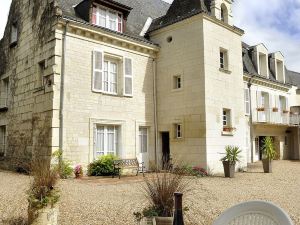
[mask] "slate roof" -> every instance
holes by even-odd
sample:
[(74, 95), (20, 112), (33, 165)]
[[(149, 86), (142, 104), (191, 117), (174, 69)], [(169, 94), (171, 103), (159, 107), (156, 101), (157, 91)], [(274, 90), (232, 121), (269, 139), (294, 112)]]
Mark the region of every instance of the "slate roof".
[(208, 14), (210, 14), (210, 8), (211, 0), (174, 0), (172, 4), (166, 14), (166, 15), (163, 16), (154, 20), (148, 32), (156, 30), (161, 28), (185, 19), (200, 13), (204, 12)]
[[(161, 0), (114, 0), (115, 2), (131, 7), (132, 9), (128, 17), (126, 24), (126, 30), (124, 34), (134, 38), (150, 42), (144, 38), (139, 36), (140, 32), (141, 32), (148, 17), (154, 19), (165, 15), (170, 6), (171, 5)], [(80, 22), (85, 23), (89, 22), (85, 20), (76, 13), (74, 7), (75, 6), (84, 1), (90, 1), (88, 0), (58, 0), (59, 6), (61, 9), (64, 17)], [(98, 27), (101, 29), (103, 28)]]
[[(244, 73), (245, 73), (259, 77), (264, 78), (264, 79), (266, 78), (260, 75), (259, 75), (251, 58), (251, 47), (247, 44), (243, 42), (242, 44), (243, 58), (243, 67)], [(285, 68), (286, 72), (286, 84), (291, 85), (298, 86), (296, 87), (300, 88), (300, 73), (288, 70), (289, 69)], [(283, 83), (276, 80), (276, 76), (269, 70), (269, 80), (273, 81), (277, 83)]]

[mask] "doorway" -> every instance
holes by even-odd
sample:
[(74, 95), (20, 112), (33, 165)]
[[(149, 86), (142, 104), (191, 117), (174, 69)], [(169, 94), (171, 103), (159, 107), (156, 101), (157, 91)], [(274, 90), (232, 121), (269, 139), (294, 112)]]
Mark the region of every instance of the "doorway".
[(258, 139), (259, 147), (259, 160), (262, 160), (263, 158), (263, 149), (265, 136), (259, 136), (259, 141)]
[(162, 143), (162, 161), (163, 169), (168, 167), (170, 159), (170, 136), (169, 132), (163, 132), (161, 133)]

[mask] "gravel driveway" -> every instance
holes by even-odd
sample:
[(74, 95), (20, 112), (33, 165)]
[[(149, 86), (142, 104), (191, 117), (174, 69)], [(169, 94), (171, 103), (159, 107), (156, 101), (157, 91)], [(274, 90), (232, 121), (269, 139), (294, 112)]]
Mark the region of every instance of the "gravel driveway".
[[(210, 225), (212, 221), (223, 211), (231, 206), (243, 201), (250, 200), (264, 200), (271, 201), (286, 210), (293, 220), (296, 225), (300, 225), (300, 162), (280, 161), (275, 161), (273, 174), (266, 174), (262, 173), (262, 167), (260, 163), (252, 165), (247, 173), (238, 173), (235, 179), (226, 179), (222, 177), (214, 177), (194, 179), (191, 184), (193, 191), (184, 196), (184, 206), (188, 206), (189, 210), (185, 215), (186, 225)], [(142, 179), (140, 175), (139, 179), (135, 177), (124, 178), (120, 180), (108, 178), (102, 179), (93, 179), (73, 180), (75, 179), (64, 180), (60, 182), (61, 193), (60, 210), (60, 216), (59, 220), (61, 225), (121, 225), (126, 224), (131, 225), (135, 224), (132, 212), (141, 210), (146, 203), (143, 195), (140, 189)], [(25, 191), (29, 183), (29, 177), (6, 172), (0, 172), (0, 220), (9, 216), (26, 216), (26, 206), (27, 208)]]

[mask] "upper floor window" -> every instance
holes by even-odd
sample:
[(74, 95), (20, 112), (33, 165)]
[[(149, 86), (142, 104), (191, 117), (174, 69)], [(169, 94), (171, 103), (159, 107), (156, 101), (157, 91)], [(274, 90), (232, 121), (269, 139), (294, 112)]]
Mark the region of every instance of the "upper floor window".
[(10, 44), (13, 45), (17, 43), (18, 39), (18, 31), (17, 22), (13, 22), (15, 23), (12, 23), (11, 27), (10, 40)]
[(220, 69), (224, 70), (228, 70), (228, 54), (227, 50), (223, 49), (220, 49), (220, 59), (219, 57), (220, 62), (219, 60), (220, 65)]
[(110, 56), (109, 54), (105, 55), (102, 51), (98, 50), (93, 52), (93, 91), (97, 92), (101, 92), (116, 95), (121, 94), (121, 89), (123, 85), (123, 96), (133, 96), (133, 70), (132, 59), (128, 58), (124, 58), (115, 56)]
[(223, 127), (227, 127), (231, 126), (231, 111), (228, 109), (223, 109), (222, 122), (223, 120)]
[(9, 78), (7, 78), (0, 81), (0, 108), (7, 108), (8, 104), (9, 88)]
[(175, 138), (180, 139), (183, 137), (182, 131), (183, 133), (182, 128), (182, 124), (175, 124), (175, 130), (176, 134), (175, 132)]
[(96, 25), (110, 29), (114, 31), (123, 32), (123, 15), (120, 13), (116, 11), (111, 10), (103, 7), (99, 7), (99, 6), (93, 8), (93, 12), (92, 23)]
[(244, 94), (245, 108), (245, 113), (246, 115), (250, 115), (250, 93), (249, 88), (245, 88), (244, 90)]
[(177, 75), (173, 77), (173, 89), (181, 89), (182, 87), (182, 79), (180, 75)]

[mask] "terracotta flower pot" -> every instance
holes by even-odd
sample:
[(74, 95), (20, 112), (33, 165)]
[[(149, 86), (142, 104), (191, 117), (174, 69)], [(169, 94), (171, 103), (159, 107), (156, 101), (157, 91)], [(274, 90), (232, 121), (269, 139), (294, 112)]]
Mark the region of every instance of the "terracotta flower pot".
[(272, 173), (272, 160), (268, 159), (263, 159), (262, 161), (263, 165), (264, 173)]
[(173, 223), (173, 217), (155, 217), (155, 221), (154, 225), (172, 225)]
[(223, 164), (225, 177), (234, 178), (235, 172), (235, 162), (234, 164), (229, 162), (230, 161), (223, 161)]

